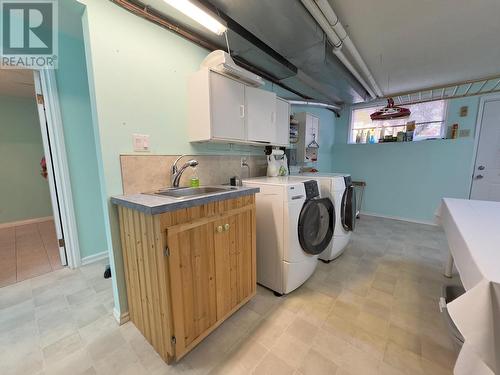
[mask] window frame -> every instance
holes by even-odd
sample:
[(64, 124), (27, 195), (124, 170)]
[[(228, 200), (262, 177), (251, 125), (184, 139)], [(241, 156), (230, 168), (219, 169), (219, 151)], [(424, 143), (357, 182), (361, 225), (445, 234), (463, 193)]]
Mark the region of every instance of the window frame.
[[(377, 101), (369, 103), (364, 103), (350, 107), (349, 116), (348, 122), (349, 121), (346, 144), (366, 144), (364, 143), (357, 143), (351, 139), (353, 131), (353, 122), (352, 124), (354, 110), (359, 109), (372, 108), (380, 108), (388, 103), (384, 100), (385, 101)], [(437, 99), (416, 103), (409, 103), (412, 104), (419, 104), (429, 102), (444, 101), (444, 117), (442, 123), (440, 134), (441, 139), (446, 135), (447, 129), (447, 123), (449, 107), (449, 99)], [(423, 141), (430, 138), (422, 138), (424, 139), (414, 140), (411, 142), (418, 142)], [(406, 104), (399, 104), (400, 106), (404, 106)]]

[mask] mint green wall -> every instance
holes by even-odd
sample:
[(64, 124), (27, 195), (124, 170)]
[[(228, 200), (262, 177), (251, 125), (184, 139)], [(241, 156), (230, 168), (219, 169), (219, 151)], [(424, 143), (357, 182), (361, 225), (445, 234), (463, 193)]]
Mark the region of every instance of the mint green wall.
[(69, 0), (59, 1), (59, 63), (56, 75), (65, 139), (78, 234), (81, 257), (83, 258), (107, 251), (108, 248), (105, 235), (104, 212), (100, 196), (100, 185), (96, 150), (85, 60), (85, 53), (83, 41), (82, 18), (84, 7), (75, 1)]
[[(473, 164), (474, 133), (479, 101), (479, 96), (460, 99), (449, 100), (448, 105), (447, 126), (458, 123), (461, 129), (471, 129), (470, 137), (453, 140), (433, 140), (408, 143), (364, 144), (346, 144), (349, 124), (349, 108), (345, 109), (336, 124), (335, 143), (332, 156), (333, 170), (351, 173), (354, 180), (363, 180), (367, 182), (362, 210), (369, 213), (426, 222), (433, 222), (435, 213), (442, 197), (468, 198), (470, 180)], [(465, 105), (469, 107), (468, 117), (459, 117), (459, 108)]]
[(40, 127), (37, 109), (34, 97), (28, 98), (0, 96), (0, 224), (29, 219), (52, 216), (52, 209), (50, 199), (50, 194), (47, 180), (40, 175), (41, 168), (39, 163), (44, 154)]
[[(187, 132), (187, 80), (190, 74), (198, 70), (201, 62), (207, 55), (207, 51), (172, 33), (131, 14), (110, 2), (94, 0), (79, 0), (86, 5), (85, 22), (85, 41), (95, 125), (98, 133), (100, 146), (98, 151), (102, 156), (102, 184), (106, 188), (101, 200), (106, 203), (107, 214), (106, 227), (112, 255), (113, 283), (118, 312), (127, 311), (122, 265), (123, 261), (120, 248), (119, 231), (116, 208), (109, 204), (109, 196), (122, 194), (122, 186), (119, 155), (133, 153), (132, 133), (149, 134), (151, 154), (179, 154), (183, 153), (202, 154), (263, 154), (263, 147), (257, 147), (220, 144), (189, 144)], [(289, 93), (267, 82), (266, 88), (284, 96)]]

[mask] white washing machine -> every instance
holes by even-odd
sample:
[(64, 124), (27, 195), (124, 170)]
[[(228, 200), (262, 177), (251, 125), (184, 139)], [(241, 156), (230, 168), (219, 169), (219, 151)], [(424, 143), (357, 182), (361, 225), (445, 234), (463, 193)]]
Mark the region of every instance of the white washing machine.
[(319, 185), (315, 180), (308, 181), (302, 178), (290, 177), (263, 177), (243, 180), (243, 185), (259, 187), (261, 191), (256, 194), (257, 249), (257, 279), (258, 283), (272, 290), (278, 295), (290, 293), (304, 283), (313, 273), (317, 265), (318, 255), (324, 251), (332, 240), (335, 223), (335, 215), (333, 205), (330, 198), (320, 198)]
[(319, 255), (319, 259), (329, 262), (342, 254), (349, 242), (353, 231), (355, 227), (356, 215), (356, 197), (350, 174), (340, 173), (304, 173), (294, 176), (305, 180), (312, 179), (317, 180), (320, 185), (321, 196), (330, 198), (334, 204), (336, 216), (336, 223), (333, 237), (331, 242), (324, 252)]

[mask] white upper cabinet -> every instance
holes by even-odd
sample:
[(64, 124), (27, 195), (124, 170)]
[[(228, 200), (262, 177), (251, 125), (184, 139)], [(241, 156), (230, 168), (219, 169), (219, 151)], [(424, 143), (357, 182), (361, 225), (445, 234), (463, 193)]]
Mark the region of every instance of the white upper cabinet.
[(202, 69), (190, 76), (188, 88), (188, 133), (190, 142), (198, 142), (207, 141), (245, 143), (253, 144), (260, 143), (275, 145), (288, 145), (289, 130), (288, 126), (289, 106), (287, 102), (277, 98), (275, 93), (244, 85), (243, 83), (206, 69)]
[(245, 86), (241, 83), (217, 74), (210, 74), (210, 91), (211, 111), (212, 137), (225, 139), (244, 140), (245, 138)]
[(188, 87), (188, 130), (189, 140), (192, 142), (219, 140), (236, 141), (242, 142), (246, 140), (245, 117), (245, 86), (241, 83), (218, 74), (211, 72), (207, 69), (202, 69), (190, 76)]
[(276, 95), (275, 93), (252, 87), (247, 86), (245, 89), (245, 100), (247, 112), (246, 120), (247, 136), (248, 141), (262, 142), (271, 144), (275, 139), (276, 109)]
[(290, 116), (290, 106), (288, 102), (280, 98), (277, 98), (276, 103), (276, 123), (275, 127), (276, 133), (275, 137), (274, 144), (282, 146), (289, 146), (289, 138), (290, 130), (289, 132)]

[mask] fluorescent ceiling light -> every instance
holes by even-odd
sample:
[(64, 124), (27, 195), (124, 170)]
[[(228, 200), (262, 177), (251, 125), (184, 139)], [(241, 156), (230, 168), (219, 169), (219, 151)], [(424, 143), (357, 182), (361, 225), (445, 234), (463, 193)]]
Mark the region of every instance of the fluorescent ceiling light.
[(223, 34), (228, 28), (218, 21), (218, 20), (201, 8), (192, 2), (188, 0), (163, 0), (168, 4), (184, 14), (197, 22), (209, 30), (218, 35)]

